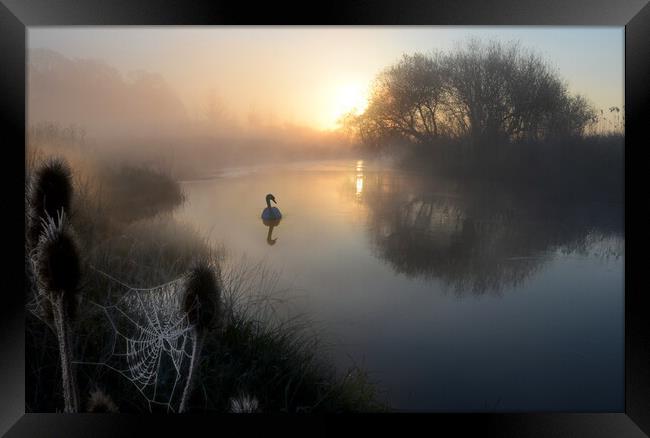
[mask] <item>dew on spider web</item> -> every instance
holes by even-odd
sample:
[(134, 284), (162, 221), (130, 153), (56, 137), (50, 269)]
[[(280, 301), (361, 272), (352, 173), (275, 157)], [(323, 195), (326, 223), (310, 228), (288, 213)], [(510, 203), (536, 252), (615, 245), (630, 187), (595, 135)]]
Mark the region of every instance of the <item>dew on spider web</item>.
[(132, 288), (99, 271), (126, 289), (123, 294), (115, 303), (107, 305), (92, 303), (101, 309), (109, 322), (111, 348), (103, 362), (76, 362), (82, 365), (98, 365), (105, 366), (118, 373), (130, 382), (145, 399), (150, 411), (159, 407), (173, 413), (177, 410), (189, 369), (192, 351), (192, 327), (189, 322), (187, 312), (182, 309), (183, 291), (183, 278), (153, 288), (145, 289)]

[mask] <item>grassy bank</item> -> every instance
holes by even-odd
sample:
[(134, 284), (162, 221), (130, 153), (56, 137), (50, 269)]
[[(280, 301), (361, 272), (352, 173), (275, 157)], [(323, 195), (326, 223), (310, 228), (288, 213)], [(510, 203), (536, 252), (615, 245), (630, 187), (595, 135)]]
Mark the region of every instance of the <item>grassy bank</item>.
[[(326, 352), (305, 317), (285, 318), (279, 315), (287, 293), (278, 288), (277, 276), (260, 264), (230, 256), (226, 249), (212, 246), (190, 226), (175, 221), (169, 212), (183, 201), (183, 195), (177, 183), (161, 169), (114, 164), (102, 166), (83, 154), (56, 149), (56, 155), (64, 156), (72, 169), (73, 193), (69, 220), (79, 246), (81, 278), (74, 304), (76, 311), (70, 325), (71, 355), (78, 393), (80, 411), (97, 410), (97, 390), (109, 397), (120, 412), (170, 411), (168, 406), (148, 402), (133, 381), (109, 367), (115, 358), (114, 342), (128, 328), (123, 315), (110, 306), (131, 292), (130, 288), (148, 288), (180, 278), (199, 260), (212, 267), (219, 278), (221, 313), (207, 328), (188, 407), (190, 412), (231, 410), (233, 401), (244, 394), (256, 400), (258, 412), (342, 412), (385, 410), (376, 400), (375, 389), (362, 370), (355, 368), (341, 374), (326, 361)], [(64, 405), (56, 331), (47, 312), (34, 304), (34, 280), (26, 264), (26, 291), (29, 311), (26, 323), (26, 412), (60, 412)], [(28, 177), (32, 177), (53, 152), (50, 147), (28, 149), (26, 168)], [(170, 390), (177, 376), (186, 376), (186, 368), (163, 367), (156, 377), (160, 394)], [(177, 410), (178, 391), (169, 396), (171, 411)]]

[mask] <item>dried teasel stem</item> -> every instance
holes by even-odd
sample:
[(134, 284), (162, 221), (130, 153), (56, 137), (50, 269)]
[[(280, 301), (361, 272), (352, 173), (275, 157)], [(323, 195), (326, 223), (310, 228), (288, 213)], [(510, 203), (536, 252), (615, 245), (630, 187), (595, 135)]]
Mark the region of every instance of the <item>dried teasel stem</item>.
[(63, 303), (63, 296), (59, 296), (55, 298), (54, 304), (52, 309), (54, 317), (56, 331), (59, 347), (61, 366), (63, 389), (64, 401), (65, 407), (64, 412), (69, 413), (77, 412), (78, 406), (78, 401), (76, 393), (76, 385), (70, 362), (71, 358), (69, 332), (66, 321), (68, 319), (66, 315), (66, 307)]
[(68, 224), (64, 213), (60, 210), (56, 220), (50, 217), (44, 222), (44, 229), (36, 249), (35, 265), (39, 290), (52, 305), (52, 312), (59, 348), (60, 355), (65, 412), (78, 412), (78, 399), (75, 380), (71, 364), (71, 355), (70, 328), (74, 313), (80, 276), (80, 259), (77, 245), (73, 234)]
[(199, 361), (201, 352), (207, 331), (211, 323), (219, 318), (221, 310), (221, 288), (213, 267), (205, 261), (199, 261), (187, 274), (183, 306), (193, 330), (192, 339), (192, 352), (188, 376), (179, 407), (179, 412), (186, 412), (189, 399), (193, 385), (194, 378)]
[(195, 327), (193, 331), (192, 340), (192, 354), (190, 360), (190, 364), (189, 371), (185, 387), (182, 396), (179, 408), (179, 413), (187, 412), (187, 406), (190, 394), (193, 387), (195, 371), (197, 367), (205, 335), (198, 333)]

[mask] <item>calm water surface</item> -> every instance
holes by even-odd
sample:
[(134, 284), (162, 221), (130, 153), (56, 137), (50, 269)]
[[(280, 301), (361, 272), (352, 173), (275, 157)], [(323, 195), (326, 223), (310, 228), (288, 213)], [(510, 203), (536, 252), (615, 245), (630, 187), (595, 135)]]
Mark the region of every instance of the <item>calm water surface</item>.
[[(435, 411), (622, 411), (624, 404), (623, 205), (544, 202), (484, 186), (466, 187), (428, 176), (376, 167), (360, 161), (338, 161), (228, 169), (209, 179), (183, 182), (188, 201), (176, 214), (228, 248), (281, 272), (281, 284), (297, 291), (294, 305), (315, 320), (330, 348), (330, 357), (341, 371), (355, 363), (366, 369), (382, 390), (382, 396), (397, 409)], [(266, 193), (274, 193), (284, 217), (275, 227), (266, 226), (260, 218)]]

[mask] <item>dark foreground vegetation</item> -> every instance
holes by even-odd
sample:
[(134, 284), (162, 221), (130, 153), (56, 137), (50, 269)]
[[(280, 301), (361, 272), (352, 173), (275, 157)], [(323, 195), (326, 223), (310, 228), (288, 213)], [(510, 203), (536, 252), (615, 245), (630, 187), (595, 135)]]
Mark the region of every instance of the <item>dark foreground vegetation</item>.
[(342, 119), (343, 126), (372, 157), (385, 154), (395, 157), (405, 166), (463, 180), (487, 180), (531, 189), (532, 196), (541, 196), (622, 200), (624, 159), (623, 120), (619, 107), (597, 111), (584, 96), (572, 95), (557, 72), (541, 57), (515, 44), (470, 42), (452, 51), (407, 55), (377, 76), (367, 109), (360, 115), (350, 114)]
[[(71, 149), (54, 148), (67, 159), (53, 159), (51, 145), (40, 143), (29, 147), (26, 164), (26, 239), (25, 292), (29, 311), (26, 322), (26, 412), (187, 412), (210, 411), (233, 412), (347, 412), (385, 409), (376, 401), (374, 389), (361, 369), (351, 369), (342, 375), (327, 363), (325, 352), (305, 318), (282, 318), (276, 315), (276, 304), (285, 297), (277, 287), (276, 276), (259, 263), (231, 259), (223, 248), (213, 248), (193, 230), (164, 213), (184, 200), (178, 184), (159, 168), (113, 164), (104, 166)], [(154, 322), (178, 314), (183, 318), (173, 324), (188, 326), (182, 337), (162, 336), (159, 344), (145, 332), (165, 332)], [(161, 358), (153, 370), (143, 368), (156, 350)], [(131, 300), (148, 300), (155, 307), (135, 306)], [(169, 296), (178, 308), (169, 309), (169, 304), (155, 304)], [(145, 290), (175, 280), (171, 293), (164, 287)], [(128, 348), (119, 350), (126, 336), (135, 340)], [(139, 335), (135, 323), (144, 328)], [(137, 345), (147, 343), (147, 351)], [(133, 349), (143, 352), (134, 356)]]

